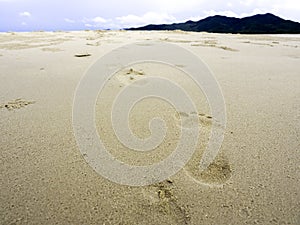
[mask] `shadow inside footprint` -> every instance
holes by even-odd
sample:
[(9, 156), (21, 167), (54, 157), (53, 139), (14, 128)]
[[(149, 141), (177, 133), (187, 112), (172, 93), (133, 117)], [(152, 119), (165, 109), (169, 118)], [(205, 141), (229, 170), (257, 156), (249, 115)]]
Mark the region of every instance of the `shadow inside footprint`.
[(159, 200), (160, 210), (161, 208), (162, 213), (169, 216), (171, 220), (173, 220), (175, 224), (185, 225), (190, 224), (190, 217), (188, 211), (188, 209), (184, 206), (179, 204), (176, 196), (174, 193), (175, 186), (173, 185), (173, 181), (169, 180), (153, 185), (157, 187), (157, 193)]
[(28, 101), (18, 98), (20, 99), (16, 99), (8, 102), (2, 105), (0, 105), (0, 109), (5, 107), (7, 110), (11, 111), (16, 109), (20, 109), (25, 107), (31, 104), (33, 104), (36, 102), (34, 101)]
[(211, 133), (213, 129), (224, 129), (225, 125), (223, 125), (210, 115), (204, 113), (192, 112), (189, 113), (185, 112), (176, 112), (174, 116), (178, 126), (184, 128), (194, 128), (195, 126), (199, 126), (202, 128), (200, 132), (201, 134), (200, 136), (198, 150), (196, 150), (192, 158), (184, 168), (186, 174), (196, 182), (201, 184), (212, 185), (221, 185), (230, 179), (232, 172), (231, 167), (227, 158), (221, 154), (204, 170), (200, 170), (200, 162), (204, 152), (207, 144), (211, 137)]
[(177, 187), (173, 180), (167, 179), (167, 180), (157, 183), (148, 186), (143, 189), (142, 190), (144, 198), (148, 203), (148, 207), (152, 208), (153, 212), (158, 212), (160, 217), (161, 216), (171, 223), (167, 223), (170, 224), (186, 225), (190, 224), (190, 217), (189, 210), (188, 206), (182, 203), (176, 194), (177, 190), (176, 191)]
[(188, 166), (185, 170), (188, 176), (189, 176), (195, 181), (203, 184), (214, 185), (221, 185), (227, 182), (231, 177), (232, 173), (232, 169), (230, 165), (228, 160), (223, 156), (216, 158), (204, 171), (201, 171), (199, 167), (199, 163)]
[(213, 117), (202, 113), (199, 113), (199, 119), (200, 123), (204, 126), (211, 126), (213, 121), (212, 118)]

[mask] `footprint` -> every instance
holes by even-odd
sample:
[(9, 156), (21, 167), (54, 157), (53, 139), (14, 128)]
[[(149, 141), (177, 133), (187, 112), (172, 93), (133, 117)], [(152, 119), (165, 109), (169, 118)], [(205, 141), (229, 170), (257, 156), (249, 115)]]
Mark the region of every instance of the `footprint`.
[(138, 71), (131, 68), (126, 72), (126, 75), (144, 75), (144, 72), (141, 70)]
[[(191, 128), (196, 126), (199, 125), (202, 127), (206, 127), (210, 128), (212, 126), (213, 122), (213, 117), (209, 115), (207, 115), (203, 113), (191, 112), (192, 113), (180, 112), (176, 112), (174, 116), (176, 121), (178, 122), (178, 126), (180, 127), (187, 128)], [(216, 126), (221, 127), (221, 124), (216, 121)]]
[(144, 190), (144, 196), (150, 200), (152, 206), (159, 209), (160, 212), (166, 216), (168, 216), (171, 221), (175, 224), (186, 225), (190, 224), (190, 218), (189, 214), (188, 209), (186, 206), (182, 206), (178, 203), (178, 199), (174, 193), (174, 191), (176, 188), (173, 181), (172, 181), (168, 179), (168, 180), (161, 182), (157, 184), (149, 185), (148, 190)]
[(123, 85), (127, 85), (132, 84), (139, 87), (139, 86), (143, 86), (149, 83), (148, 81), (144, 79), (144, 77), (145, 73), (141, 70), (136, 70), (132, 68), (131, 68), (125, 72), (122, 72), (124, 73), (116, 76), (116, 77), (122, 85), (123, 88)]
[(177, 126), (184, 128), (192, 128), (198, 125), (197, 117), (196, 115), (192, 113), (180, 112), (176, 112), (174, 115), (175, 121), (177, 121)]
[(227, 182), (231, 177), (232, 173), (232, 169), (227, 158), (223, 156), (218, 156), (208, 167), (208, 168), (203, 171), (200, 170), (199, 165), (200, 160), (195, 160), (184, 168), (185, 173), (195, 182), (200, 184), (204, 184), (210, 186), (220, 186)]
[(1, 103), (0, 108), (5, 108), (10, 111), (13, 110), (22, 108), (35, 103), (35, 101), (28, 101), (20, 99), (17, 99), (10, 101), (4, 104), (2, 104)]
[[(196, 151), (189, 163), (185, 166), (184, 170), (186, 173), (194, 182), (211, 186), (223, 185), (226, 181), (230, 179), (232, 170), (227, 158), (221, 155), (216, 158), (205, 171), (200, 170), (199, 166), (206, 144), (204, 142), (198, 147), (202, 149), (201, 150)], [(186, 128), (193, 126), (198, 125), (204, 128), (202, 135), (203, 135), (209, 139), (211, 129), (225, 129), (225, 127), (211, 116), (204, 113), (190, 112), (192, 113), (181, 112), (177, 112), (174, 116), (177, 121), (177, 125)], [(197, 121), (199, 123), (194, 123)]]

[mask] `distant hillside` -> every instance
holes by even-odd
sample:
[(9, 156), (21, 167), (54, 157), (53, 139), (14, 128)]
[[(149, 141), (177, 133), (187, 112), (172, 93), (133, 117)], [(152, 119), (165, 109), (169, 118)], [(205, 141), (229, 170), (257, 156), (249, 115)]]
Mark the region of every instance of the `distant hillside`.
[(232, 33), (255, 34), (300, 34), (300, 23), (291, 21), (289, 20), (285, 20), (272, 14), (268, 13), (266, 14), (261, 14), (243, 18), (237, 18), (222, 16), (217, 15), (217, 16), (208, 17), (202, 20), (196, 22), (192, 21), (188, 21), (184, 23), (180, 23), (156, 25), (148, 25), (143, 27), (135, 28), (131, 28), (127, 30), (176, 30), (191, 31), (202, 32), (225, 33)]

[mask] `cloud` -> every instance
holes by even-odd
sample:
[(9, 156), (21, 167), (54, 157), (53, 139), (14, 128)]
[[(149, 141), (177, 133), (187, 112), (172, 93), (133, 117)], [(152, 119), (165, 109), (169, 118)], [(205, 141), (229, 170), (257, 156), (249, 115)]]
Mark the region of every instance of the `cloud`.
[(234, 17), (241, 18), (255, 15), (256, 14), (262, 14), (267, 13), (272, 11), (263, 10), (259, 9), (253, 9), (251, 12), (247, 13), (236, 13), (232, 11), (216, 11), (214, 10), (204, 11), (205, 15), (205, 17), (209, 16), (220, 15), (230, 17)]
[(24, 12), (19, 13), (19, 16), (24, 17), (31, 17), (31, 13), (30, 13), (26, 11)]
[(77, 21), (67, 18), (65, 18), (64, 21), (68, 23), (75, 23)]
[(231, 11), (220, 11), (210, 10), (208, 11), (204, 11), (205, 15), (205, 16), (209, 16), (220, 15), (230, 17), (240, 17), (239, 15)]
[(174, 16), (164, 13), (148, 12), (141, 16), (133, 15), (131, 14), (126, 16), (118, 17), (114, 20), (121, 26), (126, 27), (131, 27), (140, 26), (148, 24), (158, 24), (171, 23), (176, 22), (176, 18)]
[(102, 24), (107, 23), (108, 20), (99, 16), (91, 18), (85, 18), (81, 20), (81, 22), (86, 23), (93, 23), (94, 25), (98, 24)]
[(110, 29), (118, 29), (134, 27), (141, 26), (149, 24), (155, 24), (172, 23), (177, 21), (177, 20), (174, 16), (164, 13), (147, 12), (146, 14), (140, 15), (129, 14), (129, 15), (117, 17), (110, 19), (106, 19), (98, 16), (93, 18), (85, 18), (81, 20), (85, 27), (93, 28)]
[(97, 24), (100, 24), (107, 23), (107, 20), (101, 17), (96, 17), (91, 20), (91, 21)]
[(96, 28), (100, 28), (103, 29), (108, 28), (108, 24), (113, 20), (109, 19), (106, 19), (99, 16), (92, 18), (85, 18), (79, 21), (84, 24), (85, 27), (94, 28), (92, 27)]

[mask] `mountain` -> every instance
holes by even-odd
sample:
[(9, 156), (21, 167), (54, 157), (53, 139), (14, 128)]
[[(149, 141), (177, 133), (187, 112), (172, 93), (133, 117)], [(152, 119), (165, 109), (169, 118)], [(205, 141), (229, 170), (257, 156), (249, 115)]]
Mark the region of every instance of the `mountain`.
[(201, 32), (224, 33), (231, 33), (254, 34), (300, 34), (300, 23), (291, 21), (289, 20), (285, 20), (279, 17), (269, 13), (265, 14), (260, 14), (248, 17), (242, 18), (237, 18), (215, 15), (196, 22), (192, 21), (188, 21), (184, 23), (165, 24), (159, 25), (149, 25), (137, 28), (130, 28), (126, 30), (177, 30), (190, 31)]

